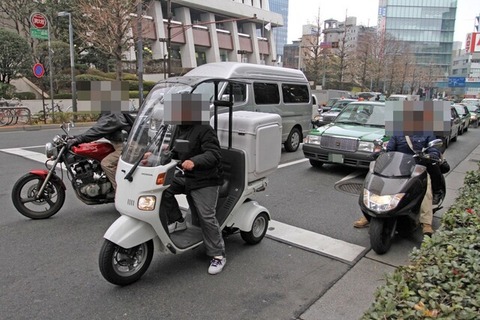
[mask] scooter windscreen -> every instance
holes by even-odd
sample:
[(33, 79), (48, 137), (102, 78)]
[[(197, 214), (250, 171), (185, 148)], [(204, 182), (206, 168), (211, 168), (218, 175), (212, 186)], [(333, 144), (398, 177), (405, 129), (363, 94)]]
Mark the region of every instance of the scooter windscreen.
[(415, 167), (416, 162), (412, 154), (411, 155), (399, 152), (389, 152), (381, 154), (376, 160), (373, 171), (376, 174), (387, 177), (410, 177)]

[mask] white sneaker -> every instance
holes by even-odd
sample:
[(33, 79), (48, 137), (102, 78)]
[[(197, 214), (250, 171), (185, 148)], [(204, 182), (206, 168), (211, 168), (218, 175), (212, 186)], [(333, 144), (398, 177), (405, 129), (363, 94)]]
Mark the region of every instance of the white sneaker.
[(169, 233), (173, 233), (177, 231), (179, 231), (186, 230), (187, 228), (186, 222), (185, 220), (182, 222), (177, 221), (168, 225), (168, 227)]
[(220, 258), (222, 259), (216, 258), (212, 258), (210, 265), (208, 269), (208, 273), (212, 275), (214, 275), (220, 273), (223, 269), (226, 263), (226, 258), (224, 257)]

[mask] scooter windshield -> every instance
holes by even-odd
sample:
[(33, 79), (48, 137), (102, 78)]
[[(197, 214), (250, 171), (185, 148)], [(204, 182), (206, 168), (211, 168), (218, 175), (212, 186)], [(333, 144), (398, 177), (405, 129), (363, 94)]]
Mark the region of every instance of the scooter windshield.
[(412, 155), (407, 154), (399, 152), (389, 152), (381, 154), (376, 160), (374, 167), (374, 173), (387, 177), (407, 177), (411, 175), (416, 164), (416, 162)]
[[(191, 92), (192, 88), (188, 83), (181, 82), (176, 79), (170, 79), (161, 82), (154, 87), (147, 96), (138, 114), (128, 139), (122, 155), (122, 160), (132, 164), (136, 163), (149, 151), (150, 161), (147, 162), (141, 161), (139, 165), (157, 166), (160, 161), (160, 152), (168, 147), (173, 130), (173, 126), (164, 126), (164, 116), (163, 98), (166, 93), (174, 93)], [(152, 159), (158, 159), (153, 162)]]

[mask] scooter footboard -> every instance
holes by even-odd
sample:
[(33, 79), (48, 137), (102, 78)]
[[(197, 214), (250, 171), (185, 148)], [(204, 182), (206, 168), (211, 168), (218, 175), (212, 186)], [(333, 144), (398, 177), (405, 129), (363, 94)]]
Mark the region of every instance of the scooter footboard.
[[(113, 223), (105, 233), (104, 238), (122, 247), (127, 249), (143, 243), (149, 240), (157, 238), (157, 235), (153, 227), (147, 223), (133, 218), (125, 215), (122, 215)], [(158, 241), (154, 241), (155, 246), (158, 246)]]
[(268, 216), (269, 220), (271, 219), (269, 211), (264, 207), (258, 204), (258, 202), (252, 200), (250, 201), (246, 201), (237, 209), (235, 209), (235, 213), (231, 215), (227, 220), (225, 225), (228, 227), (238, 228), (242, 231), (248, 232), (252, 230), (252, 226), (255, 218), (262, 212), (265, 212)]

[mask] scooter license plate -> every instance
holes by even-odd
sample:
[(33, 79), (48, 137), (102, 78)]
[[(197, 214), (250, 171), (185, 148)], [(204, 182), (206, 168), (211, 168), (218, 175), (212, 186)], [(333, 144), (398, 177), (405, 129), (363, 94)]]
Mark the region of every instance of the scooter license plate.
[(331, 162), (338, 163), (342, 163), (344, 162), (344, 158), (342, 154), (334, 154), (330, 153), (329, 156), (329, 161)]

